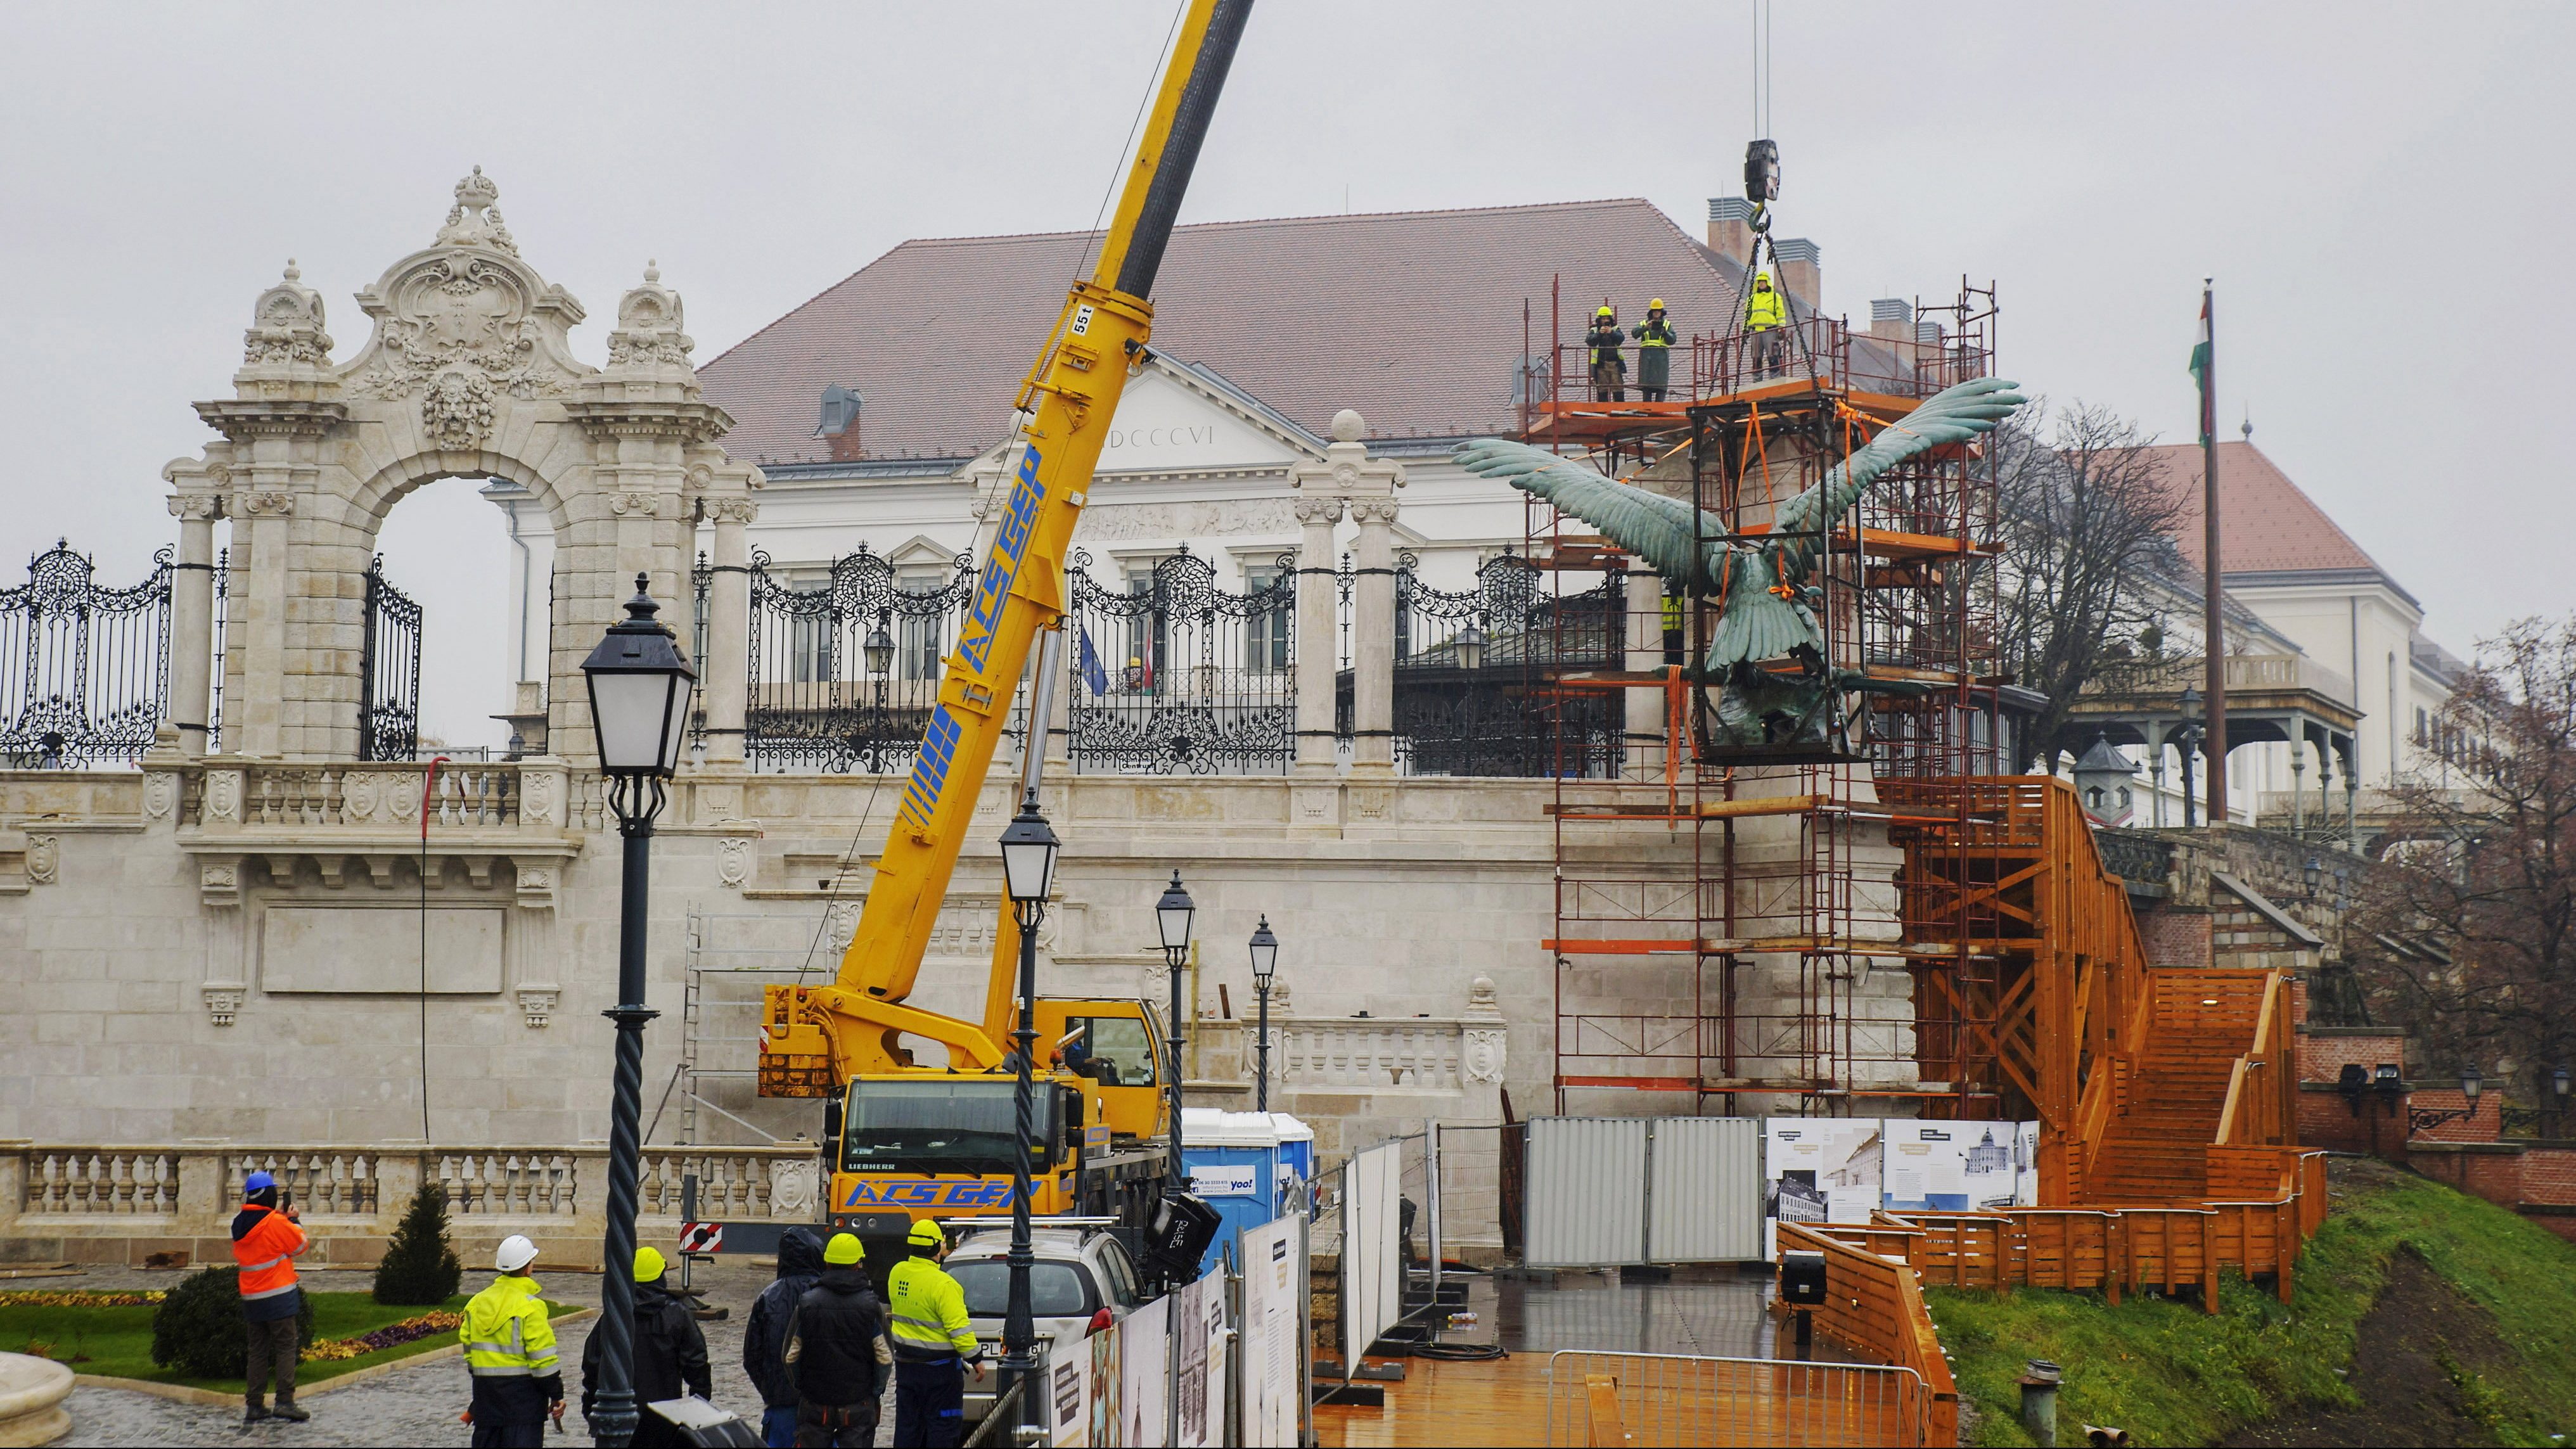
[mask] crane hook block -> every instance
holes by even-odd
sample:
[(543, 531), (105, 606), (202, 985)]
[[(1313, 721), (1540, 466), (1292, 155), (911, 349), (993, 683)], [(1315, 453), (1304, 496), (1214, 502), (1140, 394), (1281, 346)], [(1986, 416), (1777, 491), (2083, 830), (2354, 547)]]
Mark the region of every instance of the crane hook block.
[(1744, 166), (1745, 198), (1758, 206), (1776, 200), (1779, 195), (1781, 173), (1778, 147), (1774, 140), (1759, 139), (1748, 143)]

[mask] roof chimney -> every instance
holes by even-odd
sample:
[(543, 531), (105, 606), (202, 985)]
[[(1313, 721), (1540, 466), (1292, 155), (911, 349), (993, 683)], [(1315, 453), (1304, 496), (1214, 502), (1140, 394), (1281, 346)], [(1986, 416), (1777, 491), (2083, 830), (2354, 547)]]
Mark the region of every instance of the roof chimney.
[(855, 390), (839, 385), (830, 385), (823, 390), (819, 424), (813, 436), (828, 440), (829, 458), (834, 461), (853, 461), (862, 458), (860, 418), (865, 398)]
[(1780, 267), (1779, 286), (1795, 300), (1811, 310), (1820, 310), (1820, 248), (1811, 240), (1803, 237), (1776, 240), (1774, 248)]
[(1878, 339), (1899, 342), (1911, 340), (1913, 317), (1911, 303), (1903, 299), (1876, 299), (1871, 302), (1871, 322), (1868, 335)]
[(1751, 255), (1754, 234), (1751, 228), (1752, 204), (1742, 197), (1715, 197), (1710, 199), (1707, 238), (1707, 245), (1722, 256), (1740, 264)]

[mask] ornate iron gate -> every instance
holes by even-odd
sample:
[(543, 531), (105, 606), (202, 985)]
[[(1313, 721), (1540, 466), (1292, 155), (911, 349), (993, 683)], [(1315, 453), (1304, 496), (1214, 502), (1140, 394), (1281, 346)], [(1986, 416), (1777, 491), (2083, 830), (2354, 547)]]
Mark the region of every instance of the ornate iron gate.
[(750, 626), (745, 748), (754, 768), (779, 770), (795, 767), (839, 772), (888, 773), (910, 769), (937, 698), (942, 668), (976, 584), (971, 555), (960, 554), (936, 575), (908, 579), (866, 547), (834, 561), (827, 580), (801, 588), (770, 574), (770, 557), (755, 549), (749, 570)]
[[(1592, 590), (1556, 598), (1541, 593), (1541, 570), (1509, 551), (1480, 565), (1473, 591), (1447, 591), (1422, 583), (1414, 554), (1399, 555), (1396, 582), (1393, 726), (1396, 765), (1408, 774), (1540, 777), (1558, 773), (1589, 779), (1618, 773), (1625, 736), (1618, 695), (1555, 691), (1549, 685), (1563, 671), (1622, 667), (1624, 576), (1614, 574)], [(1562, 713), (1562, 727), (1550, 728), (1550, 711)]]
[(1295, 729), (1294, 649), (1295, 555), (1282, 554), (1269, 567), (1252, 569), (1251, 588), (1239, 594), (1217, 587), (1211, 562), (1184, 551), (1131, 573), (1116, 586), (1092, 578), (1090, 554), (1076, 550), (1071, 567), (1077, 674), (1068, 724), (1070, 755), (1077, 770), (1137, 774), (1285, 774), (1293, 760)]
[(155, 555), (155, 570), (138, 586), (119, 590), (95, 584), (93, 563), (60, 540), (54, 549), (32, 557), (26, 586), (0, 591), (0, 760), (15, 768), (71, 768), (112, 761), (131, 763), (150, 747), (166, 710), (173, 566), (168, 548)]
[(421, 606), (384, 578), (382, 556), (373, 558), (365, 578), (365, 627), (361, 665), (361, 695), (359, 713), (359, 757), (364, 760), (407, 761), (416, 757), (419, 740), (419, 695), (423, 612)]

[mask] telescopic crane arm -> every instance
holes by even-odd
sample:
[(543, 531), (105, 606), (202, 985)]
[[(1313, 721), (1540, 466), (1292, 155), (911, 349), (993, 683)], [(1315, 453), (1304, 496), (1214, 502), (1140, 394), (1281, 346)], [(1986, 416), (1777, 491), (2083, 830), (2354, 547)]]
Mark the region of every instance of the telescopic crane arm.
[[(953, 1066), (971, 1070), (998, 1065), (1004, 1051), (1001, 1023), (960, 1020), (906, 1006), (1036, 636), (1060, 621), (1069, 543), (1126, 380), (1141, 363), (1152, 325), (1151, 289), (1249, 12), (1252, 0), (1191, 0), (1092, 276), (1075, 284), (1017, 399), (1023, 449), (930, 719), (835, 986), (772, 989), (797, 993), (787, 1036), (771, 1047), (810, 1061), (808, 1027), (822, 1029), (838, 1079), (909, 1065), (897, 1042), (907, 1033), (943, 1044)], [(1075, 75), (1061, 87), (1067, 105), (1106, 105), (1110, 92), (1101, 77)], [(1018, 933), (1006, 907), (995, 962), (1015, 960)], [(1010, 992), (1001, 990), (997, 1009), (1007, 1016)], [(783, 1014), (772, 1005), (773, 1037)]]

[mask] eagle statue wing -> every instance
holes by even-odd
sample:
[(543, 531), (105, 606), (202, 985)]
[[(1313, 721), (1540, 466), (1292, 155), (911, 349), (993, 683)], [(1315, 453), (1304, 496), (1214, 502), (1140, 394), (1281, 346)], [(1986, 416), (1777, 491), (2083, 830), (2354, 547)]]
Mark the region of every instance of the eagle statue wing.
[(1504, 480), (1597, 527), (1613, 544), (1643, 559), (1664, 578), (1704, 584), (1708, 565), (1694, 546), (1694, 513), (1698, 520), (1698, 547), (1715, 554), (1725, 546), (1714, 542), (1727, 531), (1715, 515), (1697, 511), (1689, 503), (1611, 479), (1573, 460), (1513, 441), (1489, 437), (1464, 443), (1453, 450), (1453, 458), (1471, 473)]
[(1771, 532), (1781, 541), (1770, 549), (1781, 578), (1802, 584), (1812, 563), (1817, 540), (1792, 534), (1812, 535), (1837, 523), (1870, 484), (1892, 467), (1933, 447), (1964, 440), (1992, 430), (2025, 400), (2011, 381), (1982, 377), (1955, 385), (1932, 397), (1903, 418), (1884, 427), (1875, 438), (1836, 466), (1824, 479), (1789, 499), (1776, 513)]

